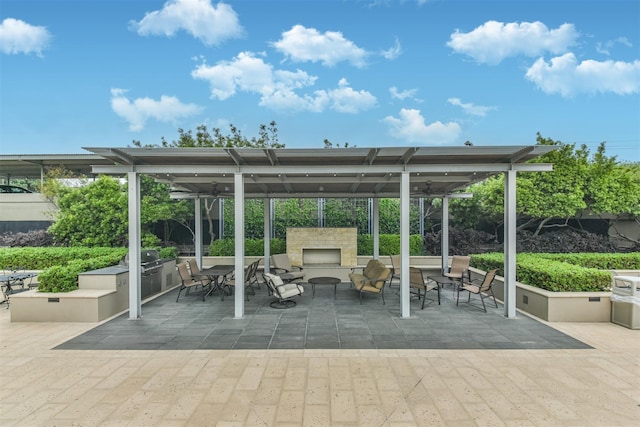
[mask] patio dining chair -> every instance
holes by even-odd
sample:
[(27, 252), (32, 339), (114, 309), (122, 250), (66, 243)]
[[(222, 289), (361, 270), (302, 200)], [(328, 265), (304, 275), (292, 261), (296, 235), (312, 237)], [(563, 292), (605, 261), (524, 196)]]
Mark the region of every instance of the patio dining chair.
[(494, 269), (486, 273), (482, 280), (468, 281), (458, 288), (456, 304), (457, 306), (459, 302), (460, 291), (465, 291), (469, 293), (467, 303), (470, 303), (471, 294), (479, 295), (485, 313), (487, 312), (483, 294), (490, 294), (497, 309), (498, 307), (492, 288), (492, 284), (498, 270)]
[[(444, 272), (442, 276), (452, 279), (457, 282), (459, 286), (463, 284), (464, 279), (470, 280), (470, 274), (469, 267), (471, 258), (469, 256), (465, 256), (453, 255), (451, 265), (448, 272)], [(454, 290), (455, 293), (455, 287)]]
[(391, 278), (389, 282), (389, 287), (392, 287), (393, 283), (393, 280), (396, 279), (400, 282), (401, 260), (401, 255), (392, 255), (390, 256), (392, 267), (392, 274)]
[(272, 293), (277, 299), (269, 304), (272, 308), (283, 309), (294, 307), (297, 303), (292, 299), (297, 296), (301, 296), (305, 289), (301, 285), (294, 283), (284, 283), (280, 277), (276, 275), (268, 273), (264, 273), (263, 276), (265, 282), (270, 289)]
[(203, 274), (201, 270), (198, 265), (196, 260), (192, 258), (193, 259), (190, 259), (186, 260), (190, 273), (194, 278), (199, 279), (211, 285), (212, 279), (209, 277)]
[(188, 262), (184, 261), (176, 265), (181, 281), (181, 283), (176, 301), (178, 302), (180, 295), (183, 290), (186, 290), (185, 294), (189, 295), (188, 294), (191, 288), (197, 288), (199, 285), (202, 289), (202, 298), (204, 302), (206, 296), (205, 288), (210, 287), (211, 281), (207, 281), (203, 276), (199, 277), (193, 276), (191, 272), (188, 268)]
[[(417, 292), (417, 296), (419, 300), (422, 299), (422, 309), (424, 309), (427, 291), (428, 292), (436, 289), (438, 301), (438, 306), (441, 303), (440, 298), (440, 285), (436, 282), (429, 282), (425, 281), (422, 270), (418, 268), (414, 267), (409, 267), (410, 279), (410, 289), (415, 289)], [(422, 295), (422, 291), (424, 291), (424, 295)]]
[[(245, 288), (245, 297), (246, 301), (249, 301), (249, 295), (255, 295), (255, 291), (252, 286), (252, 276), (254, 275), (257, 268), (257, 263), (259, 260), (256, 262), (254, 262), (245, 268), (244, 275), (243, 284)], [(223, 289), (230, 289), (234, 288), (238, 285), (238, 281), (235, 279), (235, 275), (233, 274), (229, 277), (225, 277), (221, 285)], [(222, 297), (224, 299), (224, 291)]]

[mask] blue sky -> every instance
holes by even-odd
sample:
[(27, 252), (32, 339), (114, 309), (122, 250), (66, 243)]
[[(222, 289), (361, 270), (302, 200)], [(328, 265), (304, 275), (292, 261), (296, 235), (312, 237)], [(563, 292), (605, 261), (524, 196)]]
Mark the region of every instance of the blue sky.
[(571, 1), (450, 1), (440, 0), (318, 1), (110, 0), (58, 1), (0, 0), (0, 153), (7, 154), (81, 153), (83, 146), (128, 146), (134, 139), (150, 145), (177, 138), (179, 128), (195, 130), (201, 123), (227, 134), (232, 123), (247, 137), (257, 136), (259, 125), (277, 121), (279, 140), (288, 147), (323, 147), (323, 141), (360, 146), (459, 146), (469, 139), (476, 145), (535, 144), (536, 133), (567, 143), (587, 144), (593, 153), (600, 142), (607, 141), (607, 153), (625, 161), (640, 161), (640, 4), (637, 0)]

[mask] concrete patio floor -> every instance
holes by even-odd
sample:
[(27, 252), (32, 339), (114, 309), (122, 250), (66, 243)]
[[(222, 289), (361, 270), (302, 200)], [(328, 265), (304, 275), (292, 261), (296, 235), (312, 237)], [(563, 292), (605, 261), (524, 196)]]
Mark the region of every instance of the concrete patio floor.
[[(640, 332), (609, 323), (543, 323), (520, 314), (517, 319), (502, 319), (501, 308), (486, 314), (468, 305), (455, 307), (450, 290), (443, 292), (447, 299), (420, 310), (418, 301), (412, 302), (412, 319), (401, 319), (394, 315), (394, 294), (389, 291), (386, 306), (377, 298), (368, 298), (361, 307), (345, 287), (333, 302), (333, 288), (318, 289), (314, 300), (307, 291), (295, 309), (273, 311), (266, 296), (251, 297), (244, 320), (233, 320), (233, 300), (212, 297), (203, 302), (194, 294), (175, 304), (175, 290), (142, 306), (143, 320), (130, 321), (121, 316), (101, 324), (59, 323), (10, 323), (9, 309), (0, 308), (0, 426), (301, 426), (479, 426), (636, 426), (640, 417)], [(214, 342), (226, 342), (226, 350), (212, 349)], [(411, 348), (412, 342), (424, 342), (428, 349)], [(329, 333), (329, 318), (334, 318), (335, 336)], [(288, 340), (303, 333), (300, 323), (304, 320), (304, 339)], [(257, 340), (260, 349), (245, 349)], [(471, 339), (485, 333), (484, 340)]]

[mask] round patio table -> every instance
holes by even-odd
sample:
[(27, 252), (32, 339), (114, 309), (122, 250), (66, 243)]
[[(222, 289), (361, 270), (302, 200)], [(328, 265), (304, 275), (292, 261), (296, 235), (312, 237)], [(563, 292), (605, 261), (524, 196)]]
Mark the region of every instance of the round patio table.
[(316, 277), (308, 279), (308, 283), (312, 284), (312, 299), (315, 295), (315, 285), (334, 285), (334, 300), (336, 295), (337, 289), (337, 284), (341, 283), (341, 279), (334, 277), (319, 276), (321, 277)]

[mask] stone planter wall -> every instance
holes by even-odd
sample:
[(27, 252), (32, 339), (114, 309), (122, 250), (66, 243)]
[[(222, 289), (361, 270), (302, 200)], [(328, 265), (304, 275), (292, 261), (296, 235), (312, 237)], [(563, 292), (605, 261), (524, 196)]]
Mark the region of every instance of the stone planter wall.
[[(516, 282), (516, 308), (549, 322), (610, 322), (611, 312), (610, 292), (552, 292), (524, 284)], [(493, 285), (493, 290), (497, 299), (504, 301), (504, 278), (497, 275)], [(472, 268), (472, 278), (480, 278), (484, 277), (484, 272)]]

